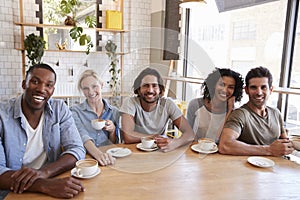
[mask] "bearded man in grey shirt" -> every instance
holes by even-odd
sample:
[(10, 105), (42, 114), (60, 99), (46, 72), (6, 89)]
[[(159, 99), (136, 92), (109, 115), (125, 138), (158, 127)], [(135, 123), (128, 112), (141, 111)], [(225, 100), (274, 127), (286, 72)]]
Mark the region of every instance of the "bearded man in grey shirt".
[[(125, 143), (136, 143), (141, 142), (141, 137), (150, 136), (155, 139), (158, 146), (161, 149), (165, 152), (173, 150), (192, 141), (193, 141), (195, 135), (192, 129), (180, 110), (174, 102), (169, 98), (163, 97), (164, 89), (163, 81), (159, 73), (155, 69), (149, 68), (145, 68), (138, 76), (134, 82), (134, 92), (136, 96), (125, 99), (120, 110), (122, 117), (121, 123), (122, 125), (121, 132)], [(165, 132), (169, 119), (171, 119), (173, 123), (182, 133), (181, 137), (172, 139), (163, 136)]]

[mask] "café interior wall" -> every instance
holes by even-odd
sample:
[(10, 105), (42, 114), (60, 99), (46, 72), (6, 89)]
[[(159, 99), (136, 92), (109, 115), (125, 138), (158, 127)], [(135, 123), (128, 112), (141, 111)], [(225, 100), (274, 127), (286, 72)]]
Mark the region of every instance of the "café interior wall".
[[(124, 29), (131, 31), (124, 35), (124, 42), (125, 52), (131, 52), (124, 55), (124, 65), (123, 70), (124, 74), (123, 85), (123, 91), (132, 91), (132, 86), (134, 79), (141, 70), (150, 65), (150, 32), (145, 31), (151, 26), (151, 0), (124, 0)], [(19, 26), (14, 25), (14, 21), (19, 21), (19, 0), (5, 1), (7, 0), (0, 0), (0, 7), (1, 13), (0, 18), (0, 22), (2, 29), (0, 37), (0, 100), (8, 99), (22, 93), (21, 82), (23, 78), (22, 74), (21, 51), (15, 49), (21, 47), (20, 38), (21, 31)], [(46, 51), (43, 57), (43, 61), (53, 67), (57, 73), (58, 77), (55, 94), (54, 95), (70, 96), (79, 94), (76, 88), (76, 84), (77, 78), (81, 71), (87, 69), (86, 64), (90, 68), (95, 69), (101, 75), (105, 82), (109, 80), (110, 76), (108, 71), (109, 63), (108, 57), (103, 53), (97, 53), (93, 52), (87, 55), (83, 52), (54, 52)], [(24, 21), (30, 23), (39, 23), (35, 17), (35, 11), (39, 8), (35, 4), (35, 0), (23, 0), (25, 5), (24, 10)], [(39, 34), (34, 27), (25, 27), (25, 35), (32, 33)], [(106, 85), (104, 91), (110, 88)], [(59, 66), (56, 66), (57, 62), (59, 62)]]
[(13, 22), (16, 18), (16, 11), (18, 11), (18, 2), (15, 0), (10, 1), (4, 0), (0, 0), (0, 24), (1, 28), (0, 39), (0, 98), (1, 100), (10, 98), (16, 95), (21, 92), (21, 82), (22, 78), (21, 63), (21, 52), (16, 50), (14, 45), (15, 37), (15, 30)]

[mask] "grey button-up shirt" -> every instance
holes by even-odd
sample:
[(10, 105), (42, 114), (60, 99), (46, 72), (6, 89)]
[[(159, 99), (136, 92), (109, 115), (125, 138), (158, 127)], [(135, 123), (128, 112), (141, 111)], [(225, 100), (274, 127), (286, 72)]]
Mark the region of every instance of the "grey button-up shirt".
[[(108, 139), (109, 135), (108, 131), (102, 130), (97, 130), (93, 128), (91, 124), (91, 120), (96, 119), (98, 118), (97, 114), (92, 110), (88, 104), (87, 100), (86, 99), (83, 103), (72, 106), (70, 109), (71, 110), (76, 124), (83, 142), (84, 143), (88, 141), (88, 140), (92, 140), (97, 147), (111, 144), (110, 140)], [(119, 129), (119, 117), (120, 115), (118, 109), (114, 106), (110, 105), (105, 99), (102, 99), (102, 100), (104, 104), (104, 110), (102, 114), (101, 118), (107, 120), (112, 120), (116, 128), (116, 135), (117, 139), (116, 144), (120, 140)]]

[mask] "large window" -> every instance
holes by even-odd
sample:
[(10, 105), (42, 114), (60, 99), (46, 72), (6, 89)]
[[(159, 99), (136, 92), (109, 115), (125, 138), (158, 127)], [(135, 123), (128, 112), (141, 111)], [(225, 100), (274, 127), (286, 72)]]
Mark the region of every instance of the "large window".
[[(300, 19), (299, 10), (297, 16), (295, 16), (295, 21), (292, 21), (292, 26), (296, 25), (296, 28), (293, 40), (294, 41), (292, 61), (291, 66), (290, 65), (291, 70), (289, 82), (289, 87), (292, 88), (296, 89), (300, 89)], [(290, 94), (289, 96), (288, 94), (287, 112), (286, 119), (287, 123), (292, 124), (300, 125), (300, 107), (298, 102), (300, 101), (300, 95), (294, 95)]]
[(256, 40), (256, 25), (254, 22), (247, 20), (245, 21), (238, 21), (233, 23), (233, 40)]
[[(273, 75), (274, 80), (273, 84), (276, 90), (271, 96), (269, 105), (278, 107), (282, 112), (287, 126), (291, 131), (294, 128), (298, 129), (300, 124), (300, 107), (298, 103), (300, 99), (300, 26), (299, 1), (287, 0), (278, 0), (257, 5), (241, 8), (220, 13), (214, 1), (209, 1), (201, 7), (187, 10), (183, 12), (188, 29), (182, 29), (182, 35), (187, 35), (189, 44), (182, 45), (187, 49), (187, 64), (183, 63), (183, 69), (186, 69), (186, 75), (189, 77), (205, 78), (215, 67), (223, 67), (230, 68), (240, 73), (244, 76), (252, 67), (263, 66), (269, 68)], [(187, 101), (200, 95), (200, 85), (188, 84), (184, 93)], [(287, 89), (293, 89), (292, 93), (286, 94), (281, 92)], [(242, 102), (243, 103), (247, 101), (246, 97)]]
[[(288, 0), (281, 0), (224, 12), (219, 12), (215, 1), (206, 1), (207, 3), (198, 8), (193, 8), (188, 11), (184, 11), (183, 15), (189, 14), (188, 32), (182, 29), (184, 35), (188, 34), (189, 42), (188, 47), (188, 58), (187, 71), (186, 75), (190, 77), (205, 78), (215, 67), (226, 68), (230, 68), (241, 73), (244, 77), (251, 68), (258, 66), (265, 66), (272, 72), (274, 79), (274, 86), (279, 86), (283, 48), (284, 34), (286, 17), (286, 13)], [(187, 84), (186, 91), (186, 101), (199, 96), (200, 85), (192, 84)], [(269, 103), (276, 106), (277, 102), (277, 93), (272, 98)]]

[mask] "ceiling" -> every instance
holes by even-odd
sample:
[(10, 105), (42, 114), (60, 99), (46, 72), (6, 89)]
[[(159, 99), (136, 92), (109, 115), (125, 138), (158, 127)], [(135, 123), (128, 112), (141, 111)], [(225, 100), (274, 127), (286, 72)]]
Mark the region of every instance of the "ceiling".
[(243, 8), (247, 7), (261, 4), (275, 1), (279, 1), (277, 0), (215, 0), (216, 4), (218, 8), (219, 12), (223, 12), (236, 9)]

